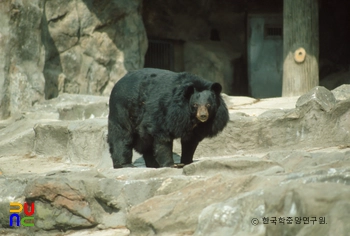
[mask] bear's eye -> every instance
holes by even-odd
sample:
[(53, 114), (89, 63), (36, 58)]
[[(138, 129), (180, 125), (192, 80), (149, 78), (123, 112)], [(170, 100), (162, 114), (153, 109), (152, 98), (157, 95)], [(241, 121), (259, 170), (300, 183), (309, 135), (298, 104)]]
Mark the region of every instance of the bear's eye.
[(210, 104), (206, 104), (206, 106), (208, 109), (211, 105)]
[(193, 107), (197, 108), (199, 106), (197, 105), (199, 104), (195, 103), (194, 102)]

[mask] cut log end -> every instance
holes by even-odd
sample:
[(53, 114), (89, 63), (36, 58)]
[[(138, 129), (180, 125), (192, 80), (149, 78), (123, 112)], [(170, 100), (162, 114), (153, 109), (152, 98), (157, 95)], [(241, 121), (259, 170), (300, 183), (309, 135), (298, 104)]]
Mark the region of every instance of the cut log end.
[(301, 47), (302, 48), (298, 48), (294, 53), (294, 59), (297, 63), (301, 63), (305, 61), (306, 53), (305, 49)]

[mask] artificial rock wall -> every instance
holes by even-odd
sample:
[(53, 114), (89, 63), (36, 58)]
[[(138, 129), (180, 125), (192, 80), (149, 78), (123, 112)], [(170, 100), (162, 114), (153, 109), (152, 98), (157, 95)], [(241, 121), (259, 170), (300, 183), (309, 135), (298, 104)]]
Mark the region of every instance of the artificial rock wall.
[(147, 38), (141, 15), (142, 0), (132, 0), (97, 1), (89, 0), (28, 0), (18, 1), (5, 0), (0, 2), (0, 119), (5, 119), (22, 111), (39, 101), (56, 97), (62, 93), (68, 93), (102, 95), (109, 95), (114, 83), (124, 75), (128, 70), (137, 69), (143, 67), (145, 54), (147, 49)]

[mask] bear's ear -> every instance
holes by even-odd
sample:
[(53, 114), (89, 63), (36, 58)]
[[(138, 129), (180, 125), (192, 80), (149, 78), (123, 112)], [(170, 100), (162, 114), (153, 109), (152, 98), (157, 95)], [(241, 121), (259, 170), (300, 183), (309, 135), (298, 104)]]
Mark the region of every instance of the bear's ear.
[(220, 94), (222, 90), (222, 86), (218, 83), (214, 83), (212, 84), (210, 89), (216, 93), (217, 95), (221, 95)]
[(194, 92), (194, 87), (193, 85), (189, 85), (185, 87), (184, 92), (184, 97), (187, 99), (189, 99), (192, 95)]

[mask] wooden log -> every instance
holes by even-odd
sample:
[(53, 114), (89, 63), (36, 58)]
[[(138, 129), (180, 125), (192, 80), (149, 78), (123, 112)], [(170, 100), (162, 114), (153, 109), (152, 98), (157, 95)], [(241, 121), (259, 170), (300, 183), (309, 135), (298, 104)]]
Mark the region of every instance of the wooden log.
[(283, 34), (284, 52), (283, 77), (282, 96), (298, 96), (303, 94), (319, 84), (319, 72), (318, 68), (319, 48), (318, 19), (318, 0), (284, 0), (284, 13)]

